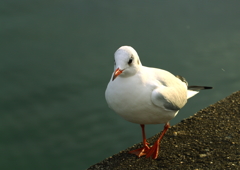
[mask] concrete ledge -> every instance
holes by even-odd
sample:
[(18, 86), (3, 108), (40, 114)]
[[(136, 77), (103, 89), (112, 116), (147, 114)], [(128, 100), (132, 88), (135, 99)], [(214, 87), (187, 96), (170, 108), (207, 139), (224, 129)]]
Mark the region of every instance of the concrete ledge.
[[(170, 169), (189, 169), (193, 170), (208, 169), (240, 169), (240, 91), (238, 91), (210, 106), (201, 110), (193, 116), (180, 122), (179, 124), (171, 127), (165, 135), (161, 143), (161, 150), (158, 159), (155, 160), (143, 157), (139, 158), (134, 155), (128, 153), (127, 151), (140, 147), (141, 143), (135, 145), (88, 168), (88, 170), (147, 170)], [(159, 135), (158, 134), (148, 139), (148, 140), (152, 145)]]

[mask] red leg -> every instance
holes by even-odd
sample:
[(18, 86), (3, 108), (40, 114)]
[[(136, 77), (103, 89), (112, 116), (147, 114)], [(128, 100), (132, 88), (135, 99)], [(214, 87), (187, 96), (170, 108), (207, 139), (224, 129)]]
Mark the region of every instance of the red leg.
[(137, 155), (139, 157), (144, 156), (142, 155), (146, 155), (146, 154), (149, 149), (149, 148), (148, 144), (146, 140), (145, 131), (144, 127), (146, 127), (142, 124), (140, 125), (142, 129), (143, 144), (143, 147), (135, 150), (130, 151), (129, 153)]
[(152, 157), (153, 159), (157, 159), (159, 152), (159, 146), (162, 139), (164, 135), (170, 126), (169, 122), (168, 124), (167, 122), (164, 127), (164, 129), (161, 134), (159, 138), (158, 139), (151, 148), (147, 151), (146, 155), (147, 159), (148, 157)]

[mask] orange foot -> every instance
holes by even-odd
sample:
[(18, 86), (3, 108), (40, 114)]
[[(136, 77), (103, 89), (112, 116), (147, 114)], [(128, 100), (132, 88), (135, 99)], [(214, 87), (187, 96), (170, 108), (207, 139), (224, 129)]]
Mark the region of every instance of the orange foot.
[(164, 127), (164, 129), (161, 134), (159, 138), (158, 139), (150, 149), (146, 152), (146, 156), (147, 158), (152, 157), (153, 159), (157, 159), (159, 153), (160, 143), (164, 135), (170, 126), (169, 122), (168, 124), (167, 122)]
[(156, 141), (152, 147), (150, 147), (150, 149), (146, 152), (145, 156), (146, 154), (146, 158), (152, 157), (153, 159), (157, 159), (159, 152), (159, 141)]
[(150, 148), (147, 144), (143, 147), (135, 150), (130, 151), (129, 153), (137, 155), (139, 157), (146, 155)]

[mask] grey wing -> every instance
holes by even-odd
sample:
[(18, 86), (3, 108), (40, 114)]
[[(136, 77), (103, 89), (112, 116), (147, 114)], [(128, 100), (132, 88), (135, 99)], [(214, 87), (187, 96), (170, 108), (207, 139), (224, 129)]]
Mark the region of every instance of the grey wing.
[(168, 88), (167, 88), (161, 87), (163, 88), (158, 88), (153, 91), (151, 97), (152, 102), (157, 106), (158, 106), (166, 110), (171, 110), (175, 111), (179, 110), (185, 105), (186, 101), (186, 99), (184, 100), (180, 99), (179, 96), (175, 95), (175, 93), (174, 89)]

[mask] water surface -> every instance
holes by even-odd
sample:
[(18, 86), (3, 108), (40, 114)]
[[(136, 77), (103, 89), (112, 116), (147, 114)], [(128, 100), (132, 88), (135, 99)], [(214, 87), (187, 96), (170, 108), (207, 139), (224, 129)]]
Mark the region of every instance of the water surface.
[[(204, 85), (213, 86), (214, 90), (204, 91), (189, 101), (176, 118), (171, 121), (172, 125), (192, 115), (201, 109), (225, 97), (238, 90), (240, 86), (239, 77), (240, 47), (240, 20), (239, 1), (200, 2), (184, 1), (163, 1), (159, 2), (153, 1), (144, 2), (128, 1), (107, 1), (101, 2), (68, 0), (56, 1), (19, 1), (13, 0), (0, 3), (0, 38), (1, 60), (0, 64), (1, 78), (1, 91), (0, 122), (1, 138), (0, 145), (1, 155), (0, 169), (84, 169), (142, 140), (139, 125), (128, 123), (108, 108), (104, 96), (104, 92), (113, 70), (113, 52), (122, 45), (132, 45), (138, 52), (143, 65), (165, 69), (185, 77), (191, 85)], [(162, 125), (148, 125), (147, 130), (147, 136), (149, 137), (162, 130)]]

